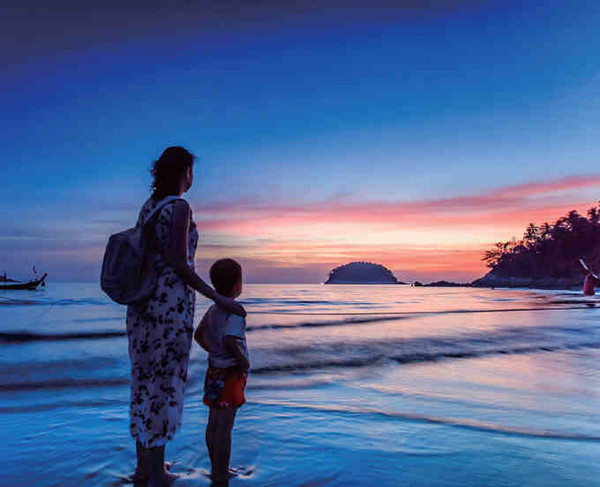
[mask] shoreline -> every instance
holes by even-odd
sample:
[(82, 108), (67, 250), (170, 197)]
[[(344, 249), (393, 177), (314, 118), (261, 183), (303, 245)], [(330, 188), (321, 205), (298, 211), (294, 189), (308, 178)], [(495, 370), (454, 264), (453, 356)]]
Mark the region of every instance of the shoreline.
[(576, 278), (559, 278), (555, 279), (543, 278), (525, 278), (517, 277), (499, 278), (486, 276), (472, 282), (470, 286), (478, 288), (506, 288), (511, 289), (518, 288), (548, 290), (581, 290), (583, 285), (584, 276)]

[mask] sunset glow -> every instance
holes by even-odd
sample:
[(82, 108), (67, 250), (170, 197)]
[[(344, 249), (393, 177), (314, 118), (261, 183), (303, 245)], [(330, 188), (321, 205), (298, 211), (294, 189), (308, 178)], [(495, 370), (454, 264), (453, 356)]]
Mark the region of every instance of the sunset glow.
[(501, 188), (488, 193), (436, 200), (390, 203), (335, 201), (303, 205), (254, 205), (242, 202), (219, 206), (195, 206), (196, 221), (212, 245), (205, 259), (209, 261), (228, 252), (248, 261), (251, 275), (254, 267), (282, 269), (310, 266), (323, 270), (353, 260), (377, 260), (396, 272), (399, 279), (443, 279), (472, 280), (487, 271), (481, 260), (484, 251), (497, 241), (519, 239), (528, 223), (552, 222), (574, 208), (584, 215), (594, 200), (581, 200), (581, 194), (590, 189), (597, 191), (600, 187), (600, 176), (589, 175)]

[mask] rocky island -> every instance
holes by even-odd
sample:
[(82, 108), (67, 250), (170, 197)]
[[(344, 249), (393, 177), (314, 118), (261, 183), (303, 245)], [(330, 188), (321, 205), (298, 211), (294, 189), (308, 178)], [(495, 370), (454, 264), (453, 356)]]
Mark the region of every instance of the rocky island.
[[(425, 287), (470, 287), (473, 285), (470, 283), (460, 283), (451, 281), (441, 280), (442, 281), (437, 281), (426, 284), (424, 284), (418, 283), (421, 285)], [(416, 282), (415, 285), (417, 284)]]
[(369, 262), (352, 262), (335, 268), (331, 271), (325, 284), (405, 284), (398, 281), (391, 271), (382, 265)]

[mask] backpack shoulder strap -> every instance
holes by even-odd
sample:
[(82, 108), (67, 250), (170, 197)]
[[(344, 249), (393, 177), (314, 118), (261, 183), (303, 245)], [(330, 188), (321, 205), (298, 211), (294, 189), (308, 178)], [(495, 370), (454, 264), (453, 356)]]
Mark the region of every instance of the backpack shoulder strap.
[(151, 219), (155, 215), (167, 204), (173, 201), (179, 200), (183, 200), (183, 198), (176, 196), (167, 196), (157, 204), (157, 205), (146, 217), (140, 226), (142, 227), (146, 225)]

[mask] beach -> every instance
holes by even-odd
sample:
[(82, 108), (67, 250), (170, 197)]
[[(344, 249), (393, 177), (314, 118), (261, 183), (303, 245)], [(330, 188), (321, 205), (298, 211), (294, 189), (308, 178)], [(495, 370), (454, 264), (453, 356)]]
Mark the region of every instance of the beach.
[[(435, 486), (590, 486), (600, 477), (600, 421), (600, 309), (594, 306), (595, 298), (583, 297), (580, 292), (455, 288), (418, 288), (396, 285), (251, 285), (246, 285), (241, 299), (248, 312), (248, 342), (252, 364), (245, 404), (239, 411), (234, 431), (231, 465), (240, 473), (229, 485), (276, 486), (430, 485)], [(0, 292), (0, 336), (1, 342), (0, 405), (3, 440), (0, 486), (88, 486), (125, 485), (134, 467), (135, 447), (128, 430), (129, 366), (124, 328), (125, 307), (112, 303), (94, 283), (49, 283), (47, 290)], [(172, 471), (181, 475), (175, 486), (209, 485), (209, 466), (204, 439), (207, 410), (200, 402), (207, 355), (195, 344), (192, 349), (182, 428), (167, 448), (167, 458), (174, 463)], [(198, 299), (195, 323), (210, 303)]]

